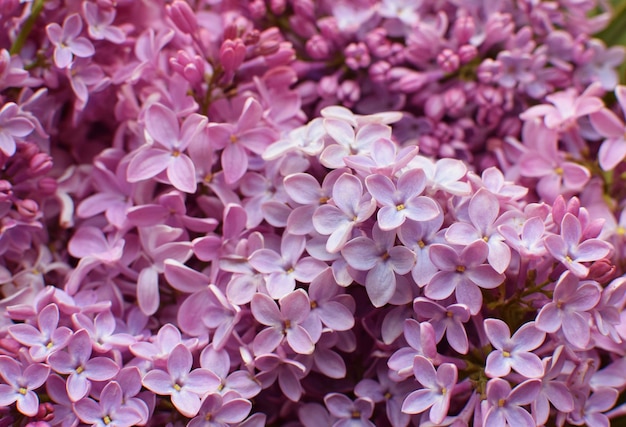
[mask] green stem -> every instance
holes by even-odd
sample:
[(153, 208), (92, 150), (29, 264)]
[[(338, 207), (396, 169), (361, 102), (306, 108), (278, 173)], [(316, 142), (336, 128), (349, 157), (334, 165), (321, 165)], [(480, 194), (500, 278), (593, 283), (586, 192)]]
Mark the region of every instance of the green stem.
[(18, 36), (12, 45), (10, 49), (10, 55), (19, 54), (32, 30), (35, 23), (42, 11), (46, 0), (35, 0), (32, 8), (31, 13), (25, 22), (18, 35)]

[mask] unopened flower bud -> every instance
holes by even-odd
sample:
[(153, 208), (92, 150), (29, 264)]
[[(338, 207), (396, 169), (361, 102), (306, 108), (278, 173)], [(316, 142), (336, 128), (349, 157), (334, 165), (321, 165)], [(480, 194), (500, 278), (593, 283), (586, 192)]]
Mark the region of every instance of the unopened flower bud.
[(360, 87), (356, 81), (352, 80), (346, 80), (341, 83), (338, 89), (337, 94), (338, 98), (346, 105), (350, 106), (355, 104), (360, 98), (361, 94)]
[(615, 265), (608, 259), (604, 258), (596, 261), (591, 264), (587, 278), (587, 279), (594, 280), (603, 285), (609, 283), (612, 279), (616, 277), (617, 269)]
[(465, 64), (471, 61), (478, 55), (478, 51), (476, 47), (467, 43), (466, 45), (461, 46), (458, 50), (457, 54), (462, 64)]
[(264, 0), (254, 0), (248, 4), (248, 10), (252, 18), (256, 20), (261, 19), (267, 15), (267, 9)]
[(204, 72), (204, 63), (202, 59), (199, 55), (195, 55), (193, 58), (186, 52), (181, 50), (177, 52), (176, 57), (170, 58), (170, 64), (175, 72), (181, 75), (189, 82), (193, 85), (199, 83), (203, 80)]
[(293, 3), (294, 13), (299, 16), (308, 20), (315, 20), (315, 6), (313, 0), (299, 0)]
[(444, 117), (445, 113), (445, 108), (443, 98), (439, 95), (436, 94), (428, 97), (424, 105), (424, 112), (426, 116), (436, 121), (440, 121)]
[(452, 33), (455, 38), (459, 44), (466, 44), (474, 34), (476, 29), (475, 25), (474, 20), (471, 16), (459, 16), (455, 21)]
[(407, 93), (411, 93), (420, 89), (428, 82), (428, 78), (425, 73), (421, 73), (405, 67), (395, 67), (390, 69), (387, 75), (389, 80), (389, 90)]
[(26, 200), (16, 201), (16, 205), (18, 213), (23, 217), (28, 220), (34, 219), (37, 215), (39, 211), (39, 207), (37, 203), (33, 200), (29, 199), (24, 199)]
[(38, 181), (38, 186), (39, 190), (44, 194), (42, 195), (51, 195), (55, 193), (57, 189), (58, 185), (56, 180), (54, 178), (50, 177), (44, 177)]
[(374, 82), (378, 83), (382, 83), (386, 81), (388, 71), (391, 69), (391, 65), (385, 61), (378, 61), (371, 65), (368, 70), (369, 76)]
[(329, 98), (333, 97), (336, 93), (338, 88), (338, 78), (334, 74), (330, 76), (325, 76), (320, 79), (318, 86), (318, 93), (321, 98)]
[(285, 12), (286, 8), (286, 0), (270, 0), (270, 8), (272, 12), (276, 15), (281, 15)]
[(445, 73), (452, 73), (458, 69), (460, 65), (460, 60), (457, 54), (450, 49), (444, 49), (437, 57), (437, 63)]
[(175, 0), (171, 5), (166, 8), (168, 16), (169, 16), (180, 31), (187, 34), (191, 34), (196, 32), (198, 27), (196, 16), (188, 3), (182, 0)]
[(466, 101), (465, 92), (458, 88), (452, 88), (444, 93), (443, 97), (443, 101), (448, 114), (452, 116), (459, 114), (466, 105)]
[(241, 39), (238, 38), (233, 40), (228, 39), (223, 41), (220, 51), (220, 61), (224, 70), (228, 73), (234, 73), (242, 64), (245, 58), (246, 52), (246, 48)]
[(331, 47), (324, 37), (317, 35), (313, 35), (306, 43), (305, 48), (307, 53), (312, 59), (317, 60), (323, 60), (329, 57)]
[(370, 64), (371, 60), (367, 46), (364, 43), (361, 42), (357, 43), (352, 43), (345, 48), (344, 53), (346, 58), (345, 62), (348, 67), (354, 70), (361, 68), (367, 68)]
[(46, 173), (51, 169), (53, 165), (52, 159), (47, 153), (43, 153), (39, 152), (30, 159), (29, 165), (30, 171), (33, 175), (42, 175)]

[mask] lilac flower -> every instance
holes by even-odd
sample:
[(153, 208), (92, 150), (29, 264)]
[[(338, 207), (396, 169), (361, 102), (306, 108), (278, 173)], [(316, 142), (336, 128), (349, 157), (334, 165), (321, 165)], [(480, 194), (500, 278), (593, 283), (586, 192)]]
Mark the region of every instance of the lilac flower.
[(270, 297), (259, 293), (252, 298), (251, 305), (251, 311), (256, 320), (268, 327), (258, 333), (254, 340), (253, 346), (255, 354), (259, 355), (272, 352), (285, 339), (290, 347), (296, 352), (302, 354), (311, 354), (314, 349), (314, 343), (310, 335), (300, 324), (308, 317), (311, 308), (309, 298), (304, 290), (298, 289), (279, 299), (280, 309)]
[(277, 380), (280, 388), (285, 397), (294, 402), (298, 402), (303, 394), (304, 390), (300, 382), (307, 372), (307, 368), (300, 362), (289, 358), (281, 347), (278, 347), (276, 354), (272, 353), (263, 354), (255, 359), (255, 367), (261, 371), (256, 378), (263, 386), (263, 388), (267, 388)]
[(162, 104), (153, 104), (147, 109), (145, 121), (146, 131), (155, 140), (154, 144), (147, 143), (135, 152), (130, 162), (127, 175), (128, 182), (137, 182), (151, 178), (165, 170), (168, 178), (174, 187), (181, 191), (189, 193), (195, 192), (196, 186), (196, 177), (195, 168), (191, 159), (183, 153), (195, 137), (206, 126), (207, 118), (197, 114), (189, 116), (183, 123), (182, 129), (174, 112)]
[(500, 319), (489, 319), (484, 320), (485, 332), (489, 340), (496, 349), (487, 356), (485, 372), (489, 377), (503, 377), (509, 374), (511, 368), (527, 378), (538, 378), (544, 374), (544, 369), (540, 358), (531, 351), (542, 345), (545, 338), (545, 333), (535, 327), (535, 322), (528, 322), (518, 329), (511, 338), (509, 326)]
[(231, 358), (228, 352), (224, 349), (219, 349), (213, 344), (204, 348), (200, 355), (200, 366), (210, 370), (220, 378), (220, 384), (218, 387), (219, 394), (224, 396), (229, 395), (236, 395), (248, 399), (255, 397), (261, 390), (261, 386), (249, 371), (245, 370), (238, 370), (234, 371), (231, 367)]
[(34, 391), (43, 385), (48, 377), (50, 370), (48, 366), (38, 363), (31, 364), (22, 369), (22, 365), (8, 356), (0, 355), (0, 375), (7, 384), (0, 384), (0, 406), (7, 407), (16, 402), (18, 411), (27, 416), (32, 417), (37, 414), (39, 407), (39, 399), (37, 395)]
[(588, 267), (584, 266), (582, 262), (595, 261), (604, 258), (610, 253), (611, 247), (608, 243), (598, 239), (587, 239), (581, 242), (583, 235), (580, 221), (577, 217), (570, 213), (566, 213), (561, 222), (561, 231), (560, 235), (550, 235), (544, 238), (544, 243), (550, 254), (558, 260), (567, 268), (578, 277), (582, 278), (586, 277), (589, 271)]
[(331, 330), (342, 331), (351, 329), (354, 325), (355, 320), (353, 315), (347, 305), (355, 304), (353, 298), (349, 295), (340, 292), (341, 288), (336, 283), (333, 277), (331, 268), (327, 268), (318, 275), (309, 285), (308, 292), (311, 309), (309, 317), (304, 322), (305, 329), (312, 335), (312, 337), (321, 335), (323, 325)]
[(598, 285), (592, 281), (580, 284), (576, 276), (566, 270), (559, 279), (553, 292), (553, 301), (545, 305), (538, 314), (536, 320), (536, 328), (549, 333), (553, 333), (562, 330), (566, 340), (578, 348), (586, 348), (590, 340), (589, 311), (595, 307), (600, 300), (601, 294)]
[(91, 57), (95, 53), (95, 49), (89, 40), (83, 37), (78, 37), (82, 30), (83, 25), (80, 15), (75, 13), (66, 17), (62, 27), (55, 23), (49, 24), (46, 28), (46, 32), (50, 40), (55, 47), (54, 52), (54, 57), (55, 65), (59, 68), (65, 68), (69, 66), (73, 59), (73, 55), (83, 58)]
[(520, 384), (512, 390), (510, 384), (504, 380), (499, 378), (495, 378), (488, 381), (486, 391), (488, 408), (484, 414), (485, 425), (490, 426), (504, 426), (506, 422), (507, 424), (523, 427), (532, 427), (536, 426), (535, 422), (530, 414), (521, 407), (534, 401), (539, 391), (541, 384), (539, 380), (534, 379), (528, 380)]
[(507, 243), (523, 257), (527, 259), (540, 259), (547, 251), (544, 244), (545, 223), (540, 217), (533, 217), (525, 221), (519, 234), (510, 224), (499, 225), (498, 230), (505, 239)]
[(223, 148), (221, 160), (226, 182), (230, 184), (237, 182), (246, 172), (249, 160), (248, 150), (260, 156), (275, 138), (272, 130), (263, 126), (262, 118), (263, 108), (259, 102), (253, 98), (247, 98), (244, 104), (237, 124), (215, 123), (210, 124), (208, 130), (210, 138), (217, 148)]
[(114, 314), (108, 309), (97, 314), (93, 320), (82, 313), (76, 313), (72, 316), (72, 320), (77, 329), (83, 329), (87, 331), (93, 343), (93, 349), (100, 353), (104, 353), (114, 348), (124, 350), (137, 341), (132, 335), (115, 331), (118, 327)]
[(283, 297), (294, 290), (296, 282), (309, 283), (327, 266), (324, 262), (317, 260), (312, 257), (302, 257), (305, 248), (306, 240), (304, 236), (300, 236), (284, 233), (281, 242), (280, 254), (270, 249), (260, 249), (256, 251), (250, 256), (249, 261), (250, 265), (260, 272), (267, 275), (267, 289), (270, 296), (276, 299)]
[(8, 330), (10, 335), (18, 342), (29, 347), (29, 353), (34, 362), (44, 362), (51, 353), (64, 347), (72, 334), (71, 330), (64, 326), (59, 327), (59, 309), (57, 305), (53, 304), (49, 304), (41, 310), (37, 316), (37, 324), (38, 328), (26, 323), (18, 324), (10, 326)]
[(233, 424), (240, 423), (247, 417), (252, 407), (250, 401), (240, 398), (226, 398), (216, 393), (212, 393), (205, 398), (200, 408), (198, 415), (189, 422), (186, 426), (193, 427), (227, 427)]
[(436, 339), (439, 343), (445, 333), (448, 344), (456, 351), (462, 354), (467, 354), (469, 347), (467, 333), (463, 324), (467, 322), (470, 318), (470, 313), (468, 308), (461, 304), (454, 304), (450, 305), (445, 308), (438, 304), (426, 298), (419, 297), (414, 300), (413, 307), (418, 316), (427, 319), (433, 326), (436, 335)]
[(185, 345), (179, 343), (172, 350), (167, 360), (167, 371), (156, 369), (150, 371), (144, 375), (142, 382), (145, 387), (155, 393), (162, 395), (169, 395), (176, 409), (186, 417), (194, 417), (199, 412), (201, 405), (201, 397), (207, 393), (216, 390), (220, 383), (219, 377), (209, 370), (204, 368), (192, 369), (193, 360), (192, 355)]
[(95, 40), (107, 40), (116, 44), (120, 44), (124, 42), (127, 37), (121, 28), (111, 25), (115, 19), (116, 13), (116, 9), (105, 9), (98, 6), (97, 4), (87, 2), (83, 4), (83, 11), (88, 27), (88, 32), (91, 38)]
[(344, 395), (339, 393), (330, 393), (323, 398), (329, 413), (338, 419), (332, 425), (332, 427), (345, 427), (376, 426), (368, 419), (373, 415), (374, 403), (366, 398), (357, 398), (354, 402)]
[(368, 272), (365, 281), (365, 286), (369, 297), (374, 307), (380, 307), (389, 302), (396, 289), (396, 273), (402, 275), (411, 271), (415, 261), (415, 254), (409, 249), (403, 246), (394, 246), (395, 240), (395, 231), (383, 231), (376, 224), (372, 231), (372, 239), (365, 237), (358, 237), (348, 242), (342, 250), (342, 254), (350, 266), (355, 269)]
[[(136, 356), (152, 362), (156, 368), (166, 368), (167, 360), (172, 351), (178, 344), (183, 343), (180, 331), (173, 325), (169, 323), (162, 326), (156, 335), (152, 336), (151, 342), (141, 341), (134, 343), (129, 346), (130, 351)], [(186, 341), (187, 345), (191, 345), (198, 340), (193, 339), (191, 342)]]
[(537, 193), (547, 201), (552, 203), (558, 195), (566, 191), (580, 190), (589, 180), (590, 174), (586, 167), (570, 161), (566, 161), (565, 155), (558, 148), (558, 133), (536, 121), (529, 121), (524, 124), (523, 137), (524, 142), (527, 147), (520, 160), (520, 174), (527, 177), (538, 178)]
[(12, 102), (7, 102), (0, 110), (0, 151), (7, 156), (14, 156), (16, 149), (16, 138), (20, 139), (29, 135), (35, 128), (32, 122), (28, 119), (19, 115), (20, 109), (18, 105)]
[(165, 261), (172, 260), (182, 263), (188, 260), (192, 256), (191, 243), (176, 240), (184, 233), (184, 229), (174, 228), (164, 225), (158, 225), (153, 227), (139, 227), (139, 234), (143, 250), (144, 257), (150, 265), (140, 270), (137, 282), (137, 302), (142, 311), (147, 315), (153, 315), (157, 310), (160, 302), (159, 287), (159, 274), (163, 273), (165, 269)]
[(568, 415), (568, 420), (576, 425), (584, 425), (604, 427), (609, 427), (611, 423), (608, 417), (604, 413), (614, 406), (619, 395), (618, 391), (612, 388), (606, 387), (599, 387), (589, 396), (582, 392), (575, 393), (575, 397), (576, 409)]
[(436, 237), (444, 221), (443, 211), (432, 220), (419, 222), (411, 221), (407, 221), (398, 229), (398, 238), (405, 246), (413, 251), (416, 255), (416, 262), (411, 272), (412, 277), (420, 287), (424, 287), (439, 270), (432, 262), (430, 256), (430, 248), (432, 244), (442, 242), (443, 239)]
[(496, 197), (486, 189), (479, 189), (470, 199), (468, 211), (470, 223), (462, 222), (456, 222), (449, 227), (445, 234), (446, 240), (453, 244), (462, 245), (468, 245), (477, 240), (484, 240), (487, 244), (489, 248), (487, 259), (496, 272), (503, 273), (509, 265), (511, 257), (510, 248), (502, 241), (504, 240), (497, 230), (500, 205)]
[(397, 188), (390, 179), (382, 175), (372, 175), (366, 178), (365, 184), (370, 193), (378, 203), (382, 205), (378, 213), (378, 223), (381, 229), (386, 231), (395, 229), (402, 225), (407, 218), (416, 221), (429, 221), (439, 214), (439, 206), (431, 199), (420, 195), (425, 187), (425, 176), (422, 170), (414, 169), (401, 174), (397, 182)]
[(376, 123), (369, 123), (364, 125), (356, 130), (346, 121), (329, 118), (324, 120), (324, 127), (329, 136), (336, 143), (328, 145), (326, 147), (319, 156), (321, 163), (328, 168), (335, 169), (345, 167), (344, 157), (356, 154), (364, 154), (369, 152), (373, 143), (382, 138), (391, 139), (391, 127)]
[[(623, 121), (608, 109), (604, 108), (590, 115), (590, 120), (592, 125), (596, 131), (606, 138), (601, 145), (598, 154), (598, 161), (603, 170), (607, 171), (615, 168), (626, 156), (626, 126)], [(626, 114), (626, 86), (620, 86), (615, 87), (615, 95), (623, 113)]]
[(141, 415), (131, 406), (124, 404), (123, 399), (123, 393), (119, 383), (115, 381), (111, 381), (105, 386), (100, 394), (99, 403), (89, 398), (83, 398), (74, 404), (74, 409), (81, 421), (99, 427), (130, 427), (137, 424), (141, 419)]
[(545, 373), (542, 379), (541, 389), (535, 401), (531, 403), (532, 414), (536, 420), (538, 425), (544, 425), (548, 420), (550, 413), (550, 402), (560, 413), (570, 413), (574, 408), (574, 403), (572, 395), (565, 382), (557, 379), (561, 374), (566, 360), (564, 354), (564, 346), (559, 346), (555, 351), (552, 357), (546, 358), (543, 361)]
[(441, 244), (433, 244), (430, 249), (430, 257), (433, 264), (442, 270), (435, 274), (425, 288), (425, 296), (437, 300), (444, 300), (454, 292), (458, 303), (465, 304), (473, 315), (479, 312), (482, 306), (482, 295), (479, 288), (492, 289), (499, 286), (504, 281), (504, 275), (498, 273), (490, 266), (484, 263), (488, 254), (488, 244), (479, 239), (466, 247), (459, 253), (449, 246)]
[(388, 363), (389, 368), (396, 372), (398, 378), (405, 379), (409, 377), (413, 371), (413, 363), (415, 356), (423, 356), (434, 361), (438, 358), (436, 345), (435, 332), (432, 324), (425, 322), (420, 323), (413, 319), (406, 319), (404, 322), (404, 337), (409, 345), (409, 347), (403, 347), (398, 350), (389, 358)]
[(91, 340), (87, 331), (82, 329), (75, 333), (70, 339), (67, 346), (68, 352), (62, 351), (58, 351), (52, 354), (48, 358), (48, 362), (51, 368), (56, 372), (62, 374), (69, 374), (66, 385), (69, 398), (75, 402), (86, 396), (91, 387), (91, 381), (105, 381), (114, 377), (120, 369), (117, 363), (108, 357), (99, 357), (91, 358), (92, 348)]
[(441, 364), (436, 371), (431, 361), (422, 356), (417, 355), (414, 360), (413, 370), (415, 377), (424, 387), (409, 394), (404, 401), (402, 407), (402, 412), (412, 414), (416, 414), (424, 412), (429, 409), (429, 418), (432, 423), (436, 424), (440, 424), (448, 414), (452, 392), (457, 383), (458, 375), (457, 369), (455, 365), (448, 363)]
[(313, 216), (313, 224), (316, 230), (321, 234), (329, 236), (326, 246), (327, 251), (333, 253), (340, 251), (351, 236), (354, 226), (366, 221), (374, 212), (376, 208), (376, 202), (368, 195), (363, 195), (363, 187), (361, 181), (356, 177), (345, 172), (337, 180), (332, 191), (332, 199), (333, 205), (327, 204), (320, 206)]

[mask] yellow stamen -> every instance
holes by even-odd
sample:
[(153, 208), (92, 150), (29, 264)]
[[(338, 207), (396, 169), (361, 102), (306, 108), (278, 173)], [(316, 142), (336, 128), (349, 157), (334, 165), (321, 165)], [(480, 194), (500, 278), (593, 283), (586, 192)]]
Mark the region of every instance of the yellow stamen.
[(504, 357), (511, 357), (511, 354), (507, 351), (503, 351), (502, 353)]
[(565, 260), (567, 263), (571, 263), (573, 262), (572, 258), (568, 255), (566, 257), (565, 255)]
[(105, 415), (102, 420), (103, 420), (104, 424), (108, 425), (109, 424), (110, 424), (112, 420), (111, 419), (108, 415)]
[(285, 331), (286, 329), (290, 329), (291, 327), (290, 319), (289, 321), (288, 319), (284, 321), (284, 327)]
[(555, 173), (558, 175), (563, 175), (564, 171), (563, 168), (559, 167), (555, 168)]
[(401, 204), (396, 205), (396, 210), (399, 211), (400, 211), (405, 209), (405, 205), (401, 203)]
[(17, 391), (21, 394), (24, 395), (26, 395), (28, 391), (26, 388), (22, 387)]
[(419, 241), (417, 242), (419, 243), (417, 243), (420, 248), (423, 248), (427, 245), (421, 240)]
[(465, 266), (459, 265), (456, 267), (456, 271), (460, 273), (463, 273), (465, 270), (466, 269)]
[(318, 307), (318, 306), (317, 302), (313, 300), (313, 301), (310, 302), (310, 305), (311, 309), (314, 309)]
[(498, 402), (498, 406), (501, 407), (502, 407), (506, 404), (506, 400), (504, 399), (499, 399)]
[(178, 149), (176, 149), (172, 151), (172, 157), (179, 157), (181, 153)]
[(84, 371), (84, 367), (80, 366), (75, 369), (77, 370), (75, 370), (77, 374), (79, 374), (83, 372)]
[(230, 140), (232, 143), (236, 143), (238, 141), (238, 137), (235, 135), (230, 135)]
[(354, 410), (353, 412), (352, 410), (351, 417), (353, 419), (358, 419), (362, 416), (361, 415), (360, 411), (358, 411)]
[(173, 386), (173, 387), (176, 391), (180, 391), (182, 388), (179, 384), (175, 383)]

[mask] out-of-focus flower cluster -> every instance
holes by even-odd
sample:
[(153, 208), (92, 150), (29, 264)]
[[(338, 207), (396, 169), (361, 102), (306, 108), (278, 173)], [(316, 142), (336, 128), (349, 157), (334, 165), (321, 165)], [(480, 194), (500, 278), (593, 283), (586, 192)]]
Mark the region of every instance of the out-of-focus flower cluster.
[(402, 0), (338, 1), (286, 0), (220, 1), (0, 0), (0, 425), (29, 426), (386, 426), (506, 426), (575, 425), (606, 426), (626, 413), (626, 209), (626, 91), (616, 72), (625, 51), (592, 37), (613, 18), (604, 1), (435, 2)]

